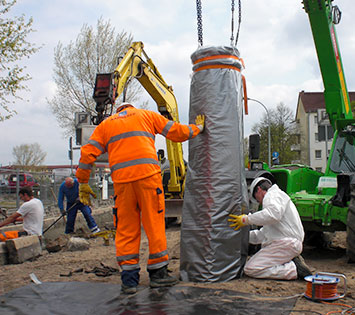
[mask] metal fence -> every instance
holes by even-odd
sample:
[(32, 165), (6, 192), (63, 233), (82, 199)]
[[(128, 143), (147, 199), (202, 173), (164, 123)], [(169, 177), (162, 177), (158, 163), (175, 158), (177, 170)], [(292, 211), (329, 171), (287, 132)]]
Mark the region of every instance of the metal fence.
[[(25, 181), (22, 181), (26, 175), (29, 175), (30, 182), (29, 182), (33, 189), (35, 197), (41, 200), (44, 206), (46, 217), (56, 216), (60, 214), (59, 209), (57, 206), (57, 200), (60, 186), (64, 180), (66, 176), (56, 176), (51, 172), (37, 172), (0, 168), (0, 220), (4, 219), (4, 217), (16, 211), (21, 204), (18, 193), (20, 188), (29, 184)], [(113, 189), (113, 184), (108, 182), (107, 174), (104, 178), (92, 178), (89, 183), (94, 192), (97, 194), (97, 199), (93, 200), (94, 207), (113, 205), (112, 195), (114, 194)], [(34, 178), (34, 183), (30, 180)]]

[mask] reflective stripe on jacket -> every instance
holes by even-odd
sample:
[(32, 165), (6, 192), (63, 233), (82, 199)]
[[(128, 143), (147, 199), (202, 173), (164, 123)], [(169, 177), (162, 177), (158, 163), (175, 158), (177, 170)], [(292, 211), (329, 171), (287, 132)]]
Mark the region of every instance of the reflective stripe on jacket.
[(157, 113), (147, 110), (130, 107), (122, 111), (109, 117), (96, 127), (88, 143), (81, 148), (81, 156), (76, 176), (81, 183), (88, 182), (92, 165), (98, 156), (108, 151), (109, 164), (111, 169), (111, 176), (114, 183), (124, 183), (146, 178), (161, 171), (158, 160), (155, 145), (155, 135), (159, 133), (172, 141), (181, 142), (195, 137), (200, 131), (195, 124), (183, 125), (169, 120)]

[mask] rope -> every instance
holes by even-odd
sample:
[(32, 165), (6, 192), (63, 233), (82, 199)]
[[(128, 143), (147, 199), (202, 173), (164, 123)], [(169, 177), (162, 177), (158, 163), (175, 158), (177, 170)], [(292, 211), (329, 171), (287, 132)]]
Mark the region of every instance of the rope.
[(355, 314), (354, 309), (352, 306), (346, 304), (338, 303), (332, 303), (321, 301), (322, 304), (333, 305), (345, 307), (348, 309), (337, 311), (330, 311), (325, 314), (326, 315), (334, 314), (338, 313), (352, 315), (350, 314)]
[(203, 37), (202, 20), (202, 9), (201, 0), (196, 0), (197, 16), (197, 22), (198, 40), (199, 46), (203, 46)]

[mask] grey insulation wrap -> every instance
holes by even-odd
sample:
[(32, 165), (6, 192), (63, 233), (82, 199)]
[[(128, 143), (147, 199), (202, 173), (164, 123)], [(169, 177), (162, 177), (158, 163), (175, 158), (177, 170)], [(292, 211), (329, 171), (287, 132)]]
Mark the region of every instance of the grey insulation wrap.
[[(210, 282), (230, 280), (240, 276), (247, 257), (249, 228), (245, 228), (235, 231), (229, 226), (228, 217), (229, 213), (237, 214), (248, 213), (248, 191), (244, 171), (243, 140), (243, 123), (242, 80), (240, 71), (241, 65), (237, 58), (232, 58), (227, 56), (239, 57), (238, 51), (230, 47), (203, 47), (192, 54), (191, 58), (193, 63), (197, 60), (202, 60), (195, 64), (190, 89), (190, 107), (189, 118), (190, 122), (194, 122), (196, 115), (205, 114), (205, 131), (189, 141), (189, 158), (182, 214), (180, 268), (180, 275), (183, 281)], [(211, 69), (204, 69), (197, 71), (201, 65), (205, 68), (206, 62), (209, 66), (213, 65)]]

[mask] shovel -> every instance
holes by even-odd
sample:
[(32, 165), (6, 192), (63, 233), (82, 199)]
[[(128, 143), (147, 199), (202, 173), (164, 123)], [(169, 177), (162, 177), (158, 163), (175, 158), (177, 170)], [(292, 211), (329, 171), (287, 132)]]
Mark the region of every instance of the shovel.
[(68, 213), (69, 213), (71, 209), (79, 203), (79, 201), (76, 201), (65, 213), (61, 214), (61, 216), (56, 219), (53, 223), (44, 230), (42, 234), (44, 234), (53, 226)]

